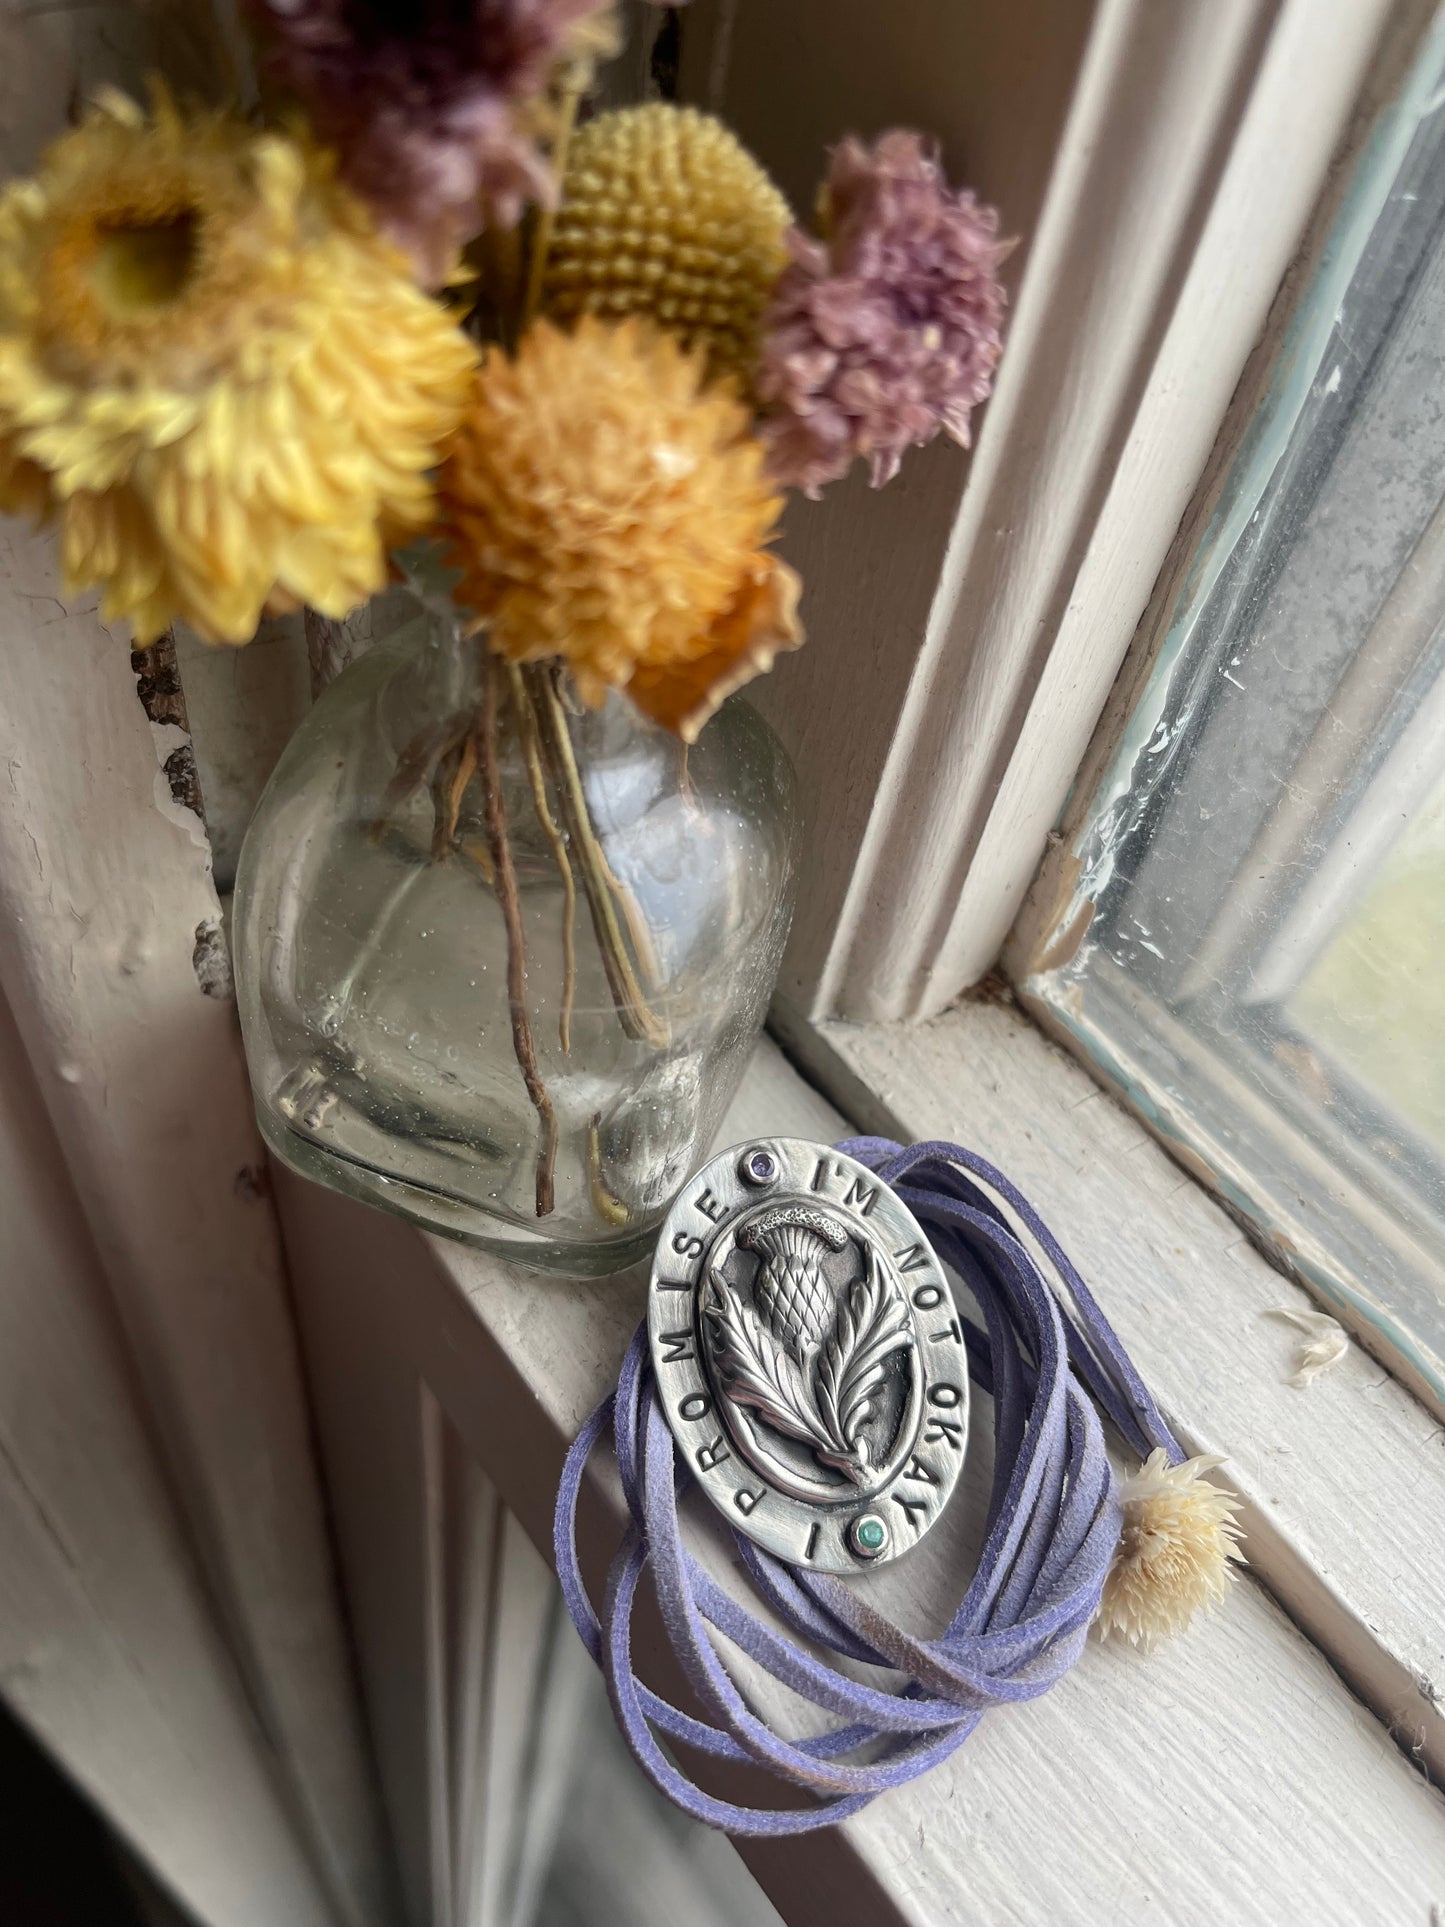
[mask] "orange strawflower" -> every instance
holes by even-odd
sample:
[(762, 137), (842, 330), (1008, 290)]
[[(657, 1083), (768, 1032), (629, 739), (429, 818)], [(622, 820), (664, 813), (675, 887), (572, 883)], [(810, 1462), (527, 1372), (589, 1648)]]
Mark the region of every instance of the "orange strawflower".
[(514, 361), (493, 348), (475, 377), (471, 400), (438, 482), (443, 515), (462, 576), (457, 596), (488, 624), (493, 646), (511, 662), (563, 658), (584, 701), (596, 706), (609, 688), (625, 689), (644, 713), (690, 742), (722, 699), (803, 638), (796, 619), (797, 579), (767, 548), (783, 502), (768, 484), (748, 413), (730, 382), (706, 384), (703, 359), (637, 319), (611, 324), (585, 317), (570, 335), (544, 321), (529, 330)]

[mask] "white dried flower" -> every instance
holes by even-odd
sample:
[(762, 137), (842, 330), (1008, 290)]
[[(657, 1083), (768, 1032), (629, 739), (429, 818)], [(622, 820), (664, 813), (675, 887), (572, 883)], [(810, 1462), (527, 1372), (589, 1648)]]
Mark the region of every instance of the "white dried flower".
[(1211, 1484), (1204, 1475), (1225, 1463), (1219, 1456), (1200, 1456), (1174, 1466), (1163, 1449), (1155, 1449), (1144, 1464), (1120, 1482), (1124, 1526), (1104, 1588), (1096, 1623), (1102, 1636), (1116, 1635), (1146, 1648), (1185, 1629), (1195, 1614), (1222, 1600), (1234, 1575), (1231, 1563), (1243, 1557), (1236, 1543), (1241, 1531), (1234, 1518), (1240, 1502), (1230, 1491)]
[(1348, 1353), (1349, 1340), (1342, 1326), (1327, 1313), (1290, 1306), (1275, 1308), (1264, 1315), (1289, 1324), (1302, 1333), (1304, 1338), (1296, 1357), (1296, 1369), (1288, 1382), (1295, 1388), (1306, 1389), (1316, 1378), (1336, 1366)]

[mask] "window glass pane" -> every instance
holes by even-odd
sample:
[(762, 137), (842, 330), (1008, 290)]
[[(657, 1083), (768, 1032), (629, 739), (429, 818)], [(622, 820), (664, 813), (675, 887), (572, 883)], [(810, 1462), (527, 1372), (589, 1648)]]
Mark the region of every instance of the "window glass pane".
[(1210, 1165), (1219, 1192), (1273, 1250), (1436, 1398), (1445, 1398), (1445, 189), (1445, 32), (1437, 21), (1408, 84), (1368, 147), (1280, 356), (1271, 393), (1250, 429), (1174, 610), (1155, 666), (1075, 844), (1077, 884), (1046, 954), (1055, 964), (1026, 985), (1163, 1132)]
[[(1440, 783), (1388, 856), (1378, 877), (1329, 938), (1287, 1005), (1296, 1023), (1347, 1071), (1427, 1139), (1435, 1157), (1445, 1156), (1445, 1085), (1438, 1044), (1445, 1034), (1445, 785)], [(1413, 1010), (1411, 1021), (1401, 1021), (1402, 1008)]]

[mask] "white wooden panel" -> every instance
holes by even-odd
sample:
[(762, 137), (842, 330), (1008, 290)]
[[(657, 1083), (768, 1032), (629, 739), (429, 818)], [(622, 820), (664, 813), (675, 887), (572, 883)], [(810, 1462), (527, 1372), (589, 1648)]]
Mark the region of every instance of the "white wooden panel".
[(221, 1637), (145, 1431), (104, 1279), (7, 1007), (0, 998), (0, 1691), (196, 1919), (215, 1927), (330, 1927), (335, 1920)]
[[(142, 712), (125, 640), (99, 623), (93, 596), (68, 606), (60, 594), (51, 538), (6, 521), (0, 531), (0, 983), (15, 1020), (123, 1326), (155, 1429), (226, 1633), (339, 1917), (362, 1927), (386, 1916), (389, 1884), (330, 1565), (278, 1237), (240, 1052), (204, 826), (173, 794), (163, 763), (189, 747), (176, 723), (154, 724)], [(244, 94), (244, 50), (233, 7), (150, 0), (144, 6), (10, 7), (0, 17), (0, 174), (24, 170), (101, 82), (142, 94), (147, 72), (158, 67), (185, 90)]]
[[(427, 1515), (426, 1740), (430, 1765), (431, 1927), (512, 1927), (534, 1890), (561, 1815), (555, 1776), (562, 1764), (552, 1748), (553, 1780), (537, 1778), (553, 1719), (564, 1717), (576, 1673), (563, 1667), (549, 1680), (559, 1601), (549, 1570), (425, 1386), (419, 1390)], [(389, 1635), (406, 1637), (406, 1628), (392, 1625)]]
[[(486, 1673), (475, 1713), (477, 1772), (470, 1784), (463, 1784), (458, 1889), (465, 1902), (459, 1918), (468, 1927), (514, 1927), (524, 1854), (530, 1857), (529, 1874), (539, 1870), (551, 1851), (544, 1811), (528, 1815), (529, 1802), (550, 1803), (550, 1828), (554, 1831), (564, 1822), (557, 1780), (537, 1780), (535, 1753), (543, 1738), (541, 1723), (562, 1713), (549, 1702), (547, 1667), (558, 1631), (559, 1602), (551, 1572), (513, 1515), (501, 1506), (489, 1479), (486, 1483), (499, 1514), (496, 1542), (496, 1578), (485, 1645)], [(558, 1680), (565, 1706), (577, 1675), (564, 1670)], [(457, 1627), (462, 1640), (471, 1640), (478, 1615)], [(553, 1775), (565, 1771), (566, 1761), (553, 1752)]]
[[(378, 1292), (356, 1252), (329, 1248), (328, 1233), (311, 1208), (326, 1196), (272, 1166), (292, 1268), (293, 1286), (346, 1601), (394, 1852), (400, 1871), (405, 1915), (412, 1927), (440, 1927), (449, 1896), (449, 1834), (439, 1845), (437, 1803), (446, 1797), (446, 1745), (436, 1673), (441, 1628), (435, 1614), (422, 1393), (415, 1357), (417, 1332), (434, 1326), (434, 1309), (397, 1272), (397, 1292)], [(410, 1234), (366, 1211), (363, 1234), (378, 1238), (390, 1264), (409, 1250)], [(295, 1236), (298, 1197), (319, 1244)]]
[(199, 944), (220, 926), (203, 826), (173, 799), (162, 763), (175, 747), (173, 726), (157, 734), (141, 708), (126, 646), (86, 606), (61, 603), (49, 541), (0, 527), (0, 928), (0, 976), (105, 1268), (185, 1510), (270, 1740), (312, 1825), (339, 1903), (359, 1923), (384, 1906), (385, 1885), (313, 1467), (282, 1261), (232, 1005), (195, 959)]
[[(1317, 1652), (1256, 1585), (1245, 1579), (1222, 1611), (1153, 1657), (1095, 1647), (1057, 1691), (1019, 1713), (993, 1715), (954, 1760), (914, 1787), (882, 1799), (846, 1826), (794, 1842), (748, 1844), (744, 1856), (792, 1927), (926, 1927), (1168, 1922), (1174, 1927), (1309, 1921), (1312, 1927), (1383, 1927), (1429, 1918), (1445, 1865), (1445, 1806)], [(330, 1475), (343, 1513), (374, 1518), (379, 1468), (369, 1414), (387, 1379), (413, 1387), (419, 1376), (538, 1545), (549, 1544), (552, 1499), (565, 1446), (613, 1374), (643, 1305), (639, 1277), (564, 1286), (416, 1233), (287, 1177), (281, 1191), (310, 1354), (334, 1382), (322, 1396)], [(771, 1129), (833, 1137), (842, 1121), (765, 1044), (726, 1134)], [(945, 1594), (962, 1586), (965, 1570), (924, 1546), (915, 1559), (874, 1577), (917, 1624), (936, 1621)], [(383, 1533), (348, 1545), (348, 1564), (359, 1593), (393, 1589), (409, 1536)], [(617, 1528), (615, 1482), (602, 1477), (591, 1491), (583, 1544), (594, 1557)], [(372, 1652), (373, 1695), (392, 1697), (386, 1628)], [(964, 1077), (957, 1075), (950, 1123), (966, 1132)], [(654, 1633), (642, 1632), (643, 1661), (666, 1680)], [(405, 1628), (390, 1628), (390, 1651), (403, 1671)], [(774, 1690), (758, 1696), (782, 1718), (796, 1713)], [(716, 1555), (722, 1583), (739, 1583), (731, 1560)], [(1107, 1307), (1116, 1308), (1109, 1273), (1096, 1268)]]
[(576, 1639), (553, 1581), (554, 1598), (549, 1613), (547, 1650), (541, 1657), (544, 1670), (540, 1701), (532, 1706), (532, 1751), (525, 1780), (516, 1851), (511, 1927), (554, 1927), (539, 1909), (557, 1848), (576, 1831), (570, 1799), (579, 1746), (586, 1744), (585, 1709), (594, 1700), (598, 1683), (588, 1655)]
[(494, 1488), (467, 1455), (437, 1403), (423, 1391), (422, 1420), (429, 1489), (428, 1567), (433, 1644), (430, 1662), (435, 1731), (443, 1743), (447, 1781), (433, 1791), (433, 1809), (445, 1818), (446, 1864), (435, 1871), (446, 1887), (446, 1908), (436, 1906), (437, 1926), (471, 1921), (479, 1909), (476, 1898), (490, 1869), (479, 1850), (485, 1830), (486, 1747), (498, 1632), (497, 1597), (503, 1583), (502, 1541), (506, 1516)]
[(541, 1927), (781, 1927), (780, 1918), (724, 1835), (684, 1823), (637, 1773), (615, 1724), (604, 1690), (594, 1674), (594, 1691), (587, 1696), (568, 1793), (568, 1828), (558, 1844), (546, 1895), (552, 1906)]

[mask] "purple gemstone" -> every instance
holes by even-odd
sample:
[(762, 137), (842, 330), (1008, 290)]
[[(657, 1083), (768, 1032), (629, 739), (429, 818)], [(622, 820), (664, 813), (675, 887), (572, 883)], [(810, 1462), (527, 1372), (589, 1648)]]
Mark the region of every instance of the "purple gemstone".
[(772, 1155), (763, 1150), (756, 1150), (747, 1154), (743, 1161), (742, 1174), (746, 1182), (762, 1185), (771, 1182), (777, 1173), (777, 1165)]

